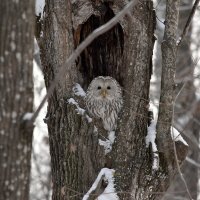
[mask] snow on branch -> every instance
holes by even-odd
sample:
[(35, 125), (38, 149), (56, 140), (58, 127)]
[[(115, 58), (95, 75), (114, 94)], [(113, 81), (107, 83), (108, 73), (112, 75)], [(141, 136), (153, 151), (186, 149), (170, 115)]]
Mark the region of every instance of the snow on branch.
[(96, 198), (99, 200), (119, 200), (119, 197), (118, 197), (114, 187), (114, 179), (113, 174), (114, 176), (115, 170), (113, 169), (103, 168), (98, 175), (92, 186), (89, 190), (84, 196), (82, 200), (88, 200), (90, 195), (96, 190), (99, 184), (102, 179), (106, 182), (108, 183), (106, 187), (103, 192)]
[(105, 155), (109, 153), (110, 151), (111, 153), (112, 147), (110, 140), (106, 139), (105, 141), (100, 139), (99, 140), (99, 145), (104, 147)]
[(153, 155), (153, 160), (152, 169), (153, 171), (157, 171), (159, 168), (159, 158), (157, 146), (155, 142), (156, 136), (156, 121), (152, 120), (150, 126), (149, 125), (148, 130), (146, 138), (146, 147), (148, 148), (150, 144), (151, 143)]
[(113, 142), (114, 143), (116, 136), (115, 135), (115, 131), (112, 131), (108, 132), (108, 139), (107, 139), (104, 141), (100, 139), (99, 140), (99, 145), (103, 146), (104, 147), (105, 155), (109, 153), (110, 151), (111, 153), (112, 147)]
[(174, 142), (180, 141), (181, 142), (186, 146), (188, 146), (187, 142), (184, 140), (179, 131), (175, 128), (171, 126), (171, 134), (172, 140), (176, 141)]
[(92, 118), (90, 118), (86, 113), (85, 109), (82, 109), (76, 101), (72, 98), (70, 98), (69, 100), (68, 98), (68, 103), (76, 106), (77, 115), (78, 114), (84, 116), (85, 116), (89, 124), (90, 123), (92, 122)]
[(87, 96), (86, 95), (86, 94), (82, 87), (81, 88), (80, 84), (76, 83), (74, 87), (73, 86), (73, 91), (75, 95), (83, 97)]

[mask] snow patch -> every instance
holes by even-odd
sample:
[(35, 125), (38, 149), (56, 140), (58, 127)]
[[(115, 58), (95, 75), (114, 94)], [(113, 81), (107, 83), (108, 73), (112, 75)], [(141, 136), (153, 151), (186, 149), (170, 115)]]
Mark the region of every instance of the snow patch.
[[(48, 194), (48, 199), (51, 199), (51, 192), (52, 190), (50, 178), (50, 157), (49, 153), (48, 134), (47, 126), (44, 122), (43, 120), (46, 115), (47, 103), (47, 101), (41, 110), (35, 121), (35, 126), (33, 136), (33, 143), (31, 170), (30, 196), (30, 199), (46, 199), (46, 198)], [(33, 61), (34, 95), (34, 108), (37, 108), (41, 102), (46, 93), (46, 89), (45, 87), (43, 74), (40, 67), (36, 64), (35, 60)], [(21, 196), (20, 191), (16, 191), (19, 196)], [(29, 149), (25, 149), (30, 151), (30, 147)], [(24, 147), (22, 147), (23, 149), (24, 150)], [(30, 101), (32, 101), (31, 98)]]
[(87, 96), (86, 95), (86, 94), (82, 87), (81, 88), (80, 84), (76, 83), (74, 87), (73, 86), (73, 91), (75, 95), (83, 97)]
[(183, 143), (184, 145), (188, 146), (187, 142), (184, 140), (180, 133), (176, 128), (172, 127), (171, 128), (171, 136), (174, 141), (179, 141)]
[(107, 139), (104, 141), (100, 139), (99, 140), (99, 145), (100, 145), (104, 147), (105, 154), (109, 154), (107, 153), (111, 152), (112, 148), (112, 145), (110, 140), (108, 139)]
[(43, 38), (44, 34), (42, 30), (40, 33), (40, 37)]
[(107, 187), (105, 189), (102, 194), (101, 194), (96, 198), (99, 200), (119, 200), (119, 197), (118, 197), (114, 187), (115, 186), (114, 182), (114, 178), (113, 176), (115, 172), (115, 170), (114, 169), (102, 168), (95, 181), (92, 186), (89, 190), (84, 196), (82, 200), (88, 200), (89, 198), (89, 196), (97, 187), (103, 176), (103, 180), (108, 183)]
[(89, 124), (90, 123), (92, 122), (92, 118), (91, 118), (87, 115), (86, 114), (86, 118)]
[(116, 136), (115, 135), (115, 131), (112, 131), (108, 132), (108, 139), (107, 139), (104, 141), (100, 139), (99, 140), (99, 145), (103, 146), (104, 148), (105, 154), (109, 154), (107, 153), (111, 152), (112, 148), (112, 144), (114, 143)]
[(28, 112), (24, 114), (23, 119), (24, 120), (30, 120), (32, 118), (33, 114), (33, 113)]
[(155, 172), (156, 171), (159, 169), (159, 159), (157, 146), (155, 142), (156, 136), (156, 122), (152, 120), (152, 121), (149, 127), (148, 128), (147, 135), (145, 139), (146, 141), (146, 147), (148, 148), (150, 144), (151, 143), (153, 155), (153, 161), (152, 168)]
[(115, 131), (111, 131), (108, 133), (108, 137), (112, 145), (114, 143), (116, 136), (115, 135)]
[(85, 110), (79, 107), (79, 108), (76, 109), (77, 113), (77, 114), (82, 115), (84, 115), (85, 111)]
[(71, 99), (68, 99), (68, 103), (70, 104), (77, 105), (79, 104), (72, 98), (69, 98)]
[(182, 37), (179, 37), (176, 43), (177, 47), (178, 46), (182, 39)]
[(45, 4), (45, 0), (36, 0), (35, 4), (36, 2), (35, 7), (35, 12), (38, 17), (41, 12), (41, 16), (43, 16), (43, 12)]
[(92, 118), (91, 118), (86, 114), (85, 113), (86, 111), (84, 109), (80, 108), (79, 104), (72, 98), (70, 98), (69, 100), (68, 98), (68, 103), (76, 106), (76, 109), (75, 109), (77, 113), (78, 114), (86, 117), (86, 118), (89, 124), (90, 123), (92, 122)]
[(155, 143), (156, 135), (156, 124), (153, 120), (148, 128), (148, 130), (146, 138), (146, 147), (148, 148), (151, 142), (153, 150), (156, 151), (157, 151), (157, 147)]

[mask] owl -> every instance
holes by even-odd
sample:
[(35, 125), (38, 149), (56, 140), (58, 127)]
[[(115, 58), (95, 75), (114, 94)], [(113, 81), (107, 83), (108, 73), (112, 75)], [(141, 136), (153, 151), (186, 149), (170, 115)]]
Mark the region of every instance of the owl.
[(110, 131), (116, 130), (117, 124), (118, 115), (122, 107), (123, 103), (122, 91), (121, 87), (117, 81), (113, 78), (109, 76), (99, 76), (92, 80), (87, 90), (85, 101), (87, 109), (91, 116), (94, 117), (102, 119), (103, 125), (105, 130)]

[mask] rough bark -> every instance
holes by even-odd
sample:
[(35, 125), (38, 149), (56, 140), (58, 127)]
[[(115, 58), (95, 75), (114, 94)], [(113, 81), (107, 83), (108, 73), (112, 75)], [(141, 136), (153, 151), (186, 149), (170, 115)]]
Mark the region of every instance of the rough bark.
[[(140, 1), (116, 26), (106, 33), (100, 36), (91, 43), (84, 51), (72, 66), (66, 66), (66, 74), (62, 74), (65, 79), (60, 78), (60, 81), (50, 98), (48, 100), (48, 113), (46, 119), (48, 126), (50, 141), (50, 148), (52, 168), (53, 190), (53, 199), (79, 199), (88, 191), (100, 170), (104, 167), (114, 168), (116, 170), (115, 177), (117, 190), (124, 193), (119, 194), (121, 199), (160, 199), (157, 195), (151, 192), (160, 190), (160, 183), (165, 183), (161, 191), (165, 191), (169, 182), (162, 170), (153, 175), (151, 169), (152, 160), (151, 155), (151, 149), (146, 149), (145, 138), (147, 133), (149, 92), (149, 85), (151, 73), (151, 68), (154, 37), (154, 26), (155, 20), (153, 10), (153, 5), (151, 1)], [(43, 38), (38, 38), (41, 50), (41, 58), (43, 66), (46, 85), (47, 87), (51, 84), (59, 69), (64, 63), (66, 59), (81, 42), (96, 28), (104, 24), (120, 11), (128, 2), (123, 0), (109, 1), (90, 1), (86, 0), (70, 2), (66, 0), (52, 1), (47, 0), (46, 3), (45, 13), (43, 21)], [(81, 100), (76, 98), (72, 91), (73, 85), (78, 82), (86, 89), (91, 80), (98, 75), (108, 75), (117, 79), (124, 89), (124, 96), (125, 104), (118, 123), (117, 138), (111, 153), (105, 156), (103, 148), (98, 143), (98, 139), (103, 136), (107, 138), (107, 134), (102, 128), (99, 122), (95, 120), (89, 124), (86, 119), (77, 114), (74, 106), (68, 104), (67, 101), (71, 96), (81, 103)], [(98, 129), (98, 133), (94, 135), (94, 124)]]
[(178, 11), (179, 1), (172, 1), (168, 0), (166, 4), (165, 30), (164, 35), (163, 41), (161, 46), (162, 54), (162, 70), (161, 87), (160, 102), (158, 120), (157, 132), (158, 132), (157, 136), (158, 140), (159, 150), (160, 151), (165, 153), (171, 149), (173, 149), (173, 145), (170, 133), (170, 130), (173, 114), (174, 88), (174, 80), (176, 65), (177, 50), (176, 43), (176, 35), (178, 24)]
[(27, 121), (23, 119), (26, 113), (33, 113), (33, 88), (32, 71), (33, 51), (34, 25), (33, 27), (34, 13), (34, 2), (27, 0), (13, 1), (9, 0), (7, 1), (2, 1), (0, 5), (0, 11), (1, 15), (0, 24), (1, 29), (0, 34), (1, 41), (0, 46), (0, 89), (1, 93), (0, 116), (0, 182), (0, 199), (5, 200), (25, 200), (29, 199), (29, 186), (30, 166), (33, 126), (31, 125), (27, 127)]

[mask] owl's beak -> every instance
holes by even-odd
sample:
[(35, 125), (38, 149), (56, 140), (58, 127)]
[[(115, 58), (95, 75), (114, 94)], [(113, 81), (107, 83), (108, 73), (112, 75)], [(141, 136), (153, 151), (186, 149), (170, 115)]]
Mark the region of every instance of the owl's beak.
[(107, 95), (107, 91), (106, 90), (102, 90), (101, 93), (101, 94), (104, 99)]

